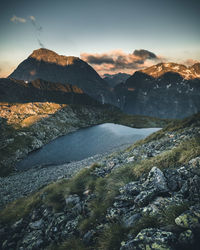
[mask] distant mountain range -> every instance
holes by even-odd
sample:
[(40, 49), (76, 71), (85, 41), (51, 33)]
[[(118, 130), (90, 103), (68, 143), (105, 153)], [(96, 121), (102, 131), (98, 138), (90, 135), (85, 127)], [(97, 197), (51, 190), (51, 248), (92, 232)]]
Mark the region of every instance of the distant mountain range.
[[(190, 67), (184, 65), (173, 63), (160, 63), (140, 71), (136, 71), (132, 76), (122, 73), (113, 75), (105, 74), (103, 80), (94, 69), (85, 62), (77, 57), (73, 57), (61, 56), (50, 50), (44, 49), (36, 50), (14, 70), (7, 80), (5, 79), (0, 81), (1, 99), (14, 101), (26, 100), (52, 100), (56, 102), (63, 103), (71, 102), (80, 103), (84, 102), (93, 103), (94, 99), (102, 103), (108, 103), (120, 107), (122, 111), (132, 114), (146, 115), (163, 118), (180, 118), (188, 116), (200, 110), (200, 63), (197, 63)], [(77, 93), (76, 90), (83, 93)]]
[(108, 83), (111, 88), (112, 88), (119, 84), (123, 83), (132, 75), (124, 73), (119, 72), (121, 73), (113, 74), (105, 74), (103, 75), (103, 79)]
[(53, 51), (46, 49), (42, 48), (37, 50), (36, 50), (25, 60), (21, 63), (19, 65), (9, 77), (10, 78), (27, 81), (32, 81), (36, 79), (42, 79), (51, 82), (66, 84), (70, 84), (75, 85), (83, 90), (87, 94), (96, 99), (100, 101), (115, 104), (116, 102), (115, 97), (108, 87), (106, 82), (100, 77), (94, 69), (85, 62), (77, 57), (69, 56), (65, 56), (59, 55)]
[(186, 66), (173, 63), (161, 63), (143, 70), (135, 72), (124, 84), (116, 85), (115, 90), (116, 94), (120, 103), (121, 109), (125, 112), (133, 114), (138, 114), (154, 116), (162, 118), (180, 118), (188, 116), (199, 111), (200, 109), (200, 64), (195, 64), (188, 68)]

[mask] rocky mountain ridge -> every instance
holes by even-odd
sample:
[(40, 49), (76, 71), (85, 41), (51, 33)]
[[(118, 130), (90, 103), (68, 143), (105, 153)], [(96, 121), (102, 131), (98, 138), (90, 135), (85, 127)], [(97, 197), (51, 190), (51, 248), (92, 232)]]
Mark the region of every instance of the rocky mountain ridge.
[(143, 70), (140, 71), (144, 73), (145, 73), (155, 78), (161, 77), (164, 74), (168, 72), (172, 72), (177, 73), (182, 76), (182, 78), (189, 80), (189, 79), (193, 79), (200, 78), (200, 63), (196, 63), (193, 65), (188, 67), (182, 64), (174, 63), (171, 62), (167, 63), (160, 63), (156, 65), (149, 67)]

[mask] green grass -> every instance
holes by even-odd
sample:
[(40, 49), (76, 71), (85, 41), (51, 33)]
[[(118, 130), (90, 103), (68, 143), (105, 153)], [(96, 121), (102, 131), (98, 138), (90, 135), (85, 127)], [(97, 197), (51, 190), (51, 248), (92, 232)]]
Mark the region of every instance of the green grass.
[(151, 169), (152, 167), (156, 166), (161, 169), (170, 168), (175, 168), (181, 166), (182, 164), (186, 164), (192, 159), (200, 155), (200, 137), (196, 137), (196, 138), (182, 142), (178, 147), (164, 152), (156, 156), (149, 159), (144, 160), (138, 163), (130, 164), (129, 169), (132, 164), (133, 177), (134, 175), (137, 180), (142, 174), (148, 173)]
[(128, 231), (127, 229), (122, 226), (123, 225), (116, 223), (112, 223), (114, 224), (111, 224), (105, 228), (98, 238), (97, 244), (97, 248), (95, 249), (104, 250), (119, 250), (121, 246), (121, 242), (126, 239), (126, 235)]
[(190, 204), (188, 203), (190, 202), (185, 202), (181, 204), (175, 204), (167, 207), (167, 209), (163, 209), (161, 215), (160, 221), (161, 225), (176, 225), (175, 220), (179, 215), (189, 209)]

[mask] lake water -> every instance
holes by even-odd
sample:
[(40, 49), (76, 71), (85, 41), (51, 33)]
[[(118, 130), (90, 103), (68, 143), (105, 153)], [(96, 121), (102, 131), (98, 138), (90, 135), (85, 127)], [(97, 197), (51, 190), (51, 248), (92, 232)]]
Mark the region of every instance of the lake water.
[(115, 148), (118, 148), (123, 145), (127, 144), (131, 144), (150, 135), (150, 134), (159, 130), (159, 128), (152, 128), (138, 129), (111, 123), (104, 123), (106, 124), (97, 125), (92, 127), (81, 129), (77, 131), (64, 136), (60, 137), (56, 139), (44, 146), (40, 149), (31, 153), (23, 160), (18, 163), (16, 167), (19, 169), (26, 169), (38, 166), (49, 165), (54, 165), (63, 164), (67, 162), (76, 161), (89, 157), (96, 154), (99, 154), (111, 151)]

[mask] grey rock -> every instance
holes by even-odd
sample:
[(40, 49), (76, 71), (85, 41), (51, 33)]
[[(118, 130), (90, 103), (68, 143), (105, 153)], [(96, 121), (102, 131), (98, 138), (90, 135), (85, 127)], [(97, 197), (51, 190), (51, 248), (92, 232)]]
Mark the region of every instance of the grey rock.
[(125, 227), (127, 228), (135, 226), (141, 217), (141, 214), (137, 213), (135, 214), (134, 214), (127, 218), (128, 217), (123, 218), (123, 222)]
[(139, 182), (131, 182), (127, 184), (126, 185), (119, 189), (119, 192), (122, 194), (127, 194), (135, 196), (135, 195), (139, 194), (139, 193), (141, 190), (141, 184), (140, 186)]
[(183, 228), (189, 229), (193, 229), (199, 227), (200, 227), (200, 218), (197, 216), (196, 215), (193, 211), (188, 210), (186, 211), (180, 215), (175, 219), (175, 223), (179, 226)]
[(72, 207), (79, 203), (80, 201), (80, 197), (76, 194), (68, 196), (65, 200), (65, 202), (67, 206), (68, 207)]
[(124, 243), (120, 250), (135, 250), (154, 249), (161, 249), (170, 250), (174, 249), (175, 242), (176, 238), (174, 234), (170, 232), (163, 231), (158, 229), (150, 228), (146, 229), (143, 229), (135, 238)]
[(140, 192), (140, 194), (135, 197), (134, 202), (136, 205), (141, 206), (145, 206), (151, 201), (155, 198), (158, 193), (156, 189), (151, 189), (149, 190), (148, 190)]
[(158, 168), (157, 167), (153, 167), (149, 173), (147, 180), (144, 184), (145, 185), (149, 186), (161, 192), (167, 192), (168, 190), (166, 179), (162, 171)]
[(194, 235), (192, 231), (191, 230), (187, 230), (183, 232), (179, 235), (179, 236), (178, 240), (180, 245), (183, 245), (185, 247), (187, 245), (192, 245), (194, 242)]
[(30, 223), (29, 226), (31, 229), (38, 230), (42, 228), (44, 223), (42, 218), (41, 220), (40, 218), (40, 220)]
[(95, 234), (95, 231), (93, 230), (91, 230), (87, 232), (83, 237), (83, 242), (87, 245), (89, 245), (92, 241)]

